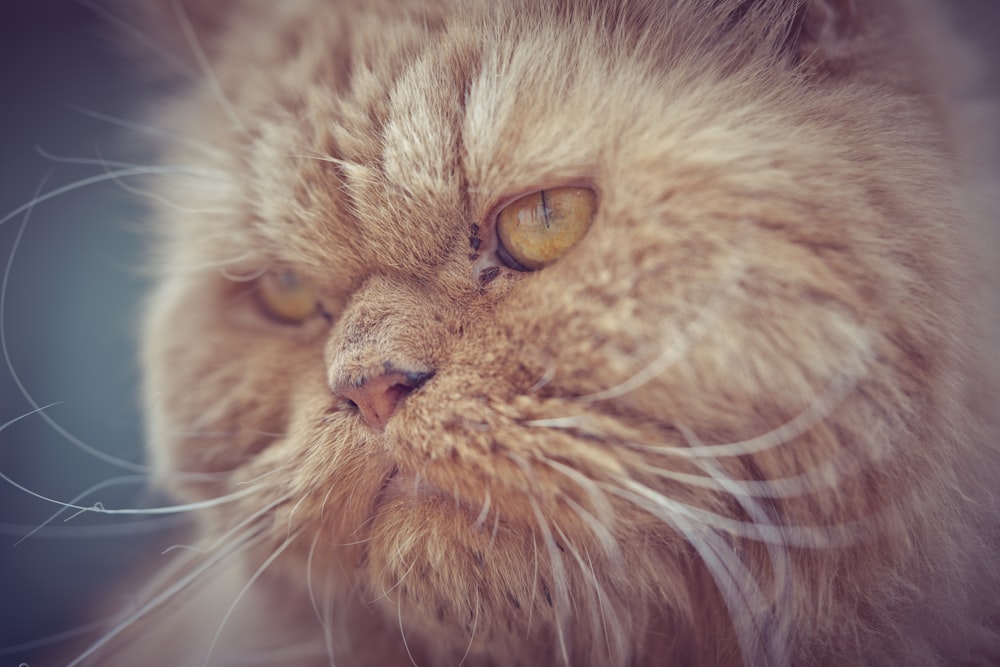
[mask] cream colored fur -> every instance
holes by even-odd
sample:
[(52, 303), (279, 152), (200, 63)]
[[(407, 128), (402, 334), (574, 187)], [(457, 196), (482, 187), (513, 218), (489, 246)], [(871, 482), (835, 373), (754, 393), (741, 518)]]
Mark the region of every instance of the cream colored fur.
[[(159, 182), (159, 193), (186, 209), (163, 208), (155, 215), (157, 286), (150, 299), (144, 347), (150, 447), (163, 484), (185, 501), (243, 495), (200, 514), (198, 541), (208, 552), (185, 556), (143, 594), (149, 600), (205, 563), (212, 566), (150, 611), (108, 633), (96, 665), (250, 664), (250, 656), (297, 650), (267, 665), (874, 665), (997, 664), (997, 445), (976, 411), (994, 405), (978, 337), (966, 233), (975, 213), (962, 186), (954, 118), (923, 53), (948, 38), (924, 3), (880, 0), (706, 0), (406, 3), (316, 1), (189, 3), (182, 15), (170, 1), (152, 6), (160, 39), (203, 60), (203, 79), (185, 86), (160, 114), (163, 124), (186, 139), (166, 146), (170, 161), (202, 170)], [(599, 207), (588, 235), (560, 261), (538, 272), (492, 271), (493, 213), (513, 196), (566, 184), (592, 187)], [(385, 365), (435, 374), (403, 402), (383, 433), (370, 429), (331, 387), (377, 375)], [(291, 327), (268, 320), (253, 295), (256, 276), (275, 266), (290, 267), (317, 286), (326, 318)]]

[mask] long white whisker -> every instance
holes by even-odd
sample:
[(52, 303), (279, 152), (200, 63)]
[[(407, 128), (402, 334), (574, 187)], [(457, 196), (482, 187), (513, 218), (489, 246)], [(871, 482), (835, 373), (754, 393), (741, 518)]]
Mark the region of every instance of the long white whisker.
[(102, 514), (117, 515), (121, 514), (132, 515), (145, 515), (168, 514), (187, 512), (214, 507), (236, 501), (258, 492), (262, 486), (254, 486), (223, 496), (196, 502), (170, 506), (141, 509), (137, 508), (124, 508), (112, 509), (78, 505), (55, 500), (32, 490), (16, 482), (4, 473), (0, 472), (0, 479), (6, 482), (15, 488), (35, 498), (69, 509), (74, 509)]
[(414, 657), (410, 649), (405, 633), (403, 625), (401, 603), (402, 605), (402, 598), (401, 596), (397, 598), (397, 612), (400, 634), (407, 654), (413, 667), (419, 667), (416, 662)]
[(813, 427), (824, 420), (833, 410), (843, 402), (856, 385), (859, 374), (844, 374), (834, 380), (822, 394), (808, 404), (805, 409), (790, 420), (766, 433), (741, 441), (722, 444), (703, 445), (684, 448), (659, 448), (659, 451), (686, 458), (716, 458), (744, 456), (767, 451), (788, 443), (805, 434)]
[[(693, 522), (689, 513), (677, 510), (682, 504), (669, 501), (660, 494), (648, 490), (647, 495), (619, 494), (634, 504), (677, 530), (696, 551), (715, 581), (723, 598), (735, 627), (745, 665), (770, 665), (760, 653), (760, 622), (757, 617), (768, 609), (766, 600), (752, 574), (725, 542), (709, 527), (701, 525), (697, 520)], [(753, 646), (748, 645), (749, 638), (754, 638)]]
[[(134, 472), (147, 473), (151, 470), (146, 466), (122, 460), (100, 451), (81, 441), (64, 429), (43, 411), (24, 385), (14, 366), (11, 358), (6, 336), (6, 303), (13, 262), (34, 208), (34, 203), (39, 200), (39, 193), (44, 187), (51, 173), (41, 181), (28, 207), (21, 207), (25, 214), (11, 247), (0, 287), (0, 345), (8, 372), (21, 393), (35, 411), (39, 412), (42, 419), (64, 437), (83, 450), (99, 459)], [(13, 214), (2, 220), (0, 224), (10, 218)]]
[[(123, 178), (115, 177), (112, 182), (125, 192), (157, 202), (166, 207), (182, 213), (221, 215), (233, 213), (238, 210), (231, 207), (205, 207), (197, 208), (185, 206), (169, 199), (158, 193), (128, 184)], [(110, 172), (113, 166), (124, 164), (122, 163), (107, 163), (102, 165), (106, 172)], [(96, 162), (100, 162), (103, 158), (97, 149), (98, 158)], [(126, 164), (125, 166), (135, 166)]]
[(58, 155), (46, 150), (37, 144), (34, 149), (41, 157), (51, 162), (62, 164), (82, 165), (91, 166), (99, 166), (103, 168), (107, 171), (114, 169), (130, 169), (145, 166), (127, 162), (112, 161), (99, 157), (92, 158), (65, 156)]
[[(735, 497), (761, 499), (783, 499), (804, 497), (815, 494), (819, 490), (835, 487), (840, 479), (839, 467), (835, 461), (826, 461), (804, 473), (789, 477), (772, 479), (764, 481), (726, 479), (726, 492)], [(645, 472), (690, 486), (712, 490), (720, 491), (720, 483), (711, 476), (707, 477), (688, 473), (682, 473), (647, 464), (635, 465), (636, 471)], [(702, 466), (710, 462), (709, 458), (694, 458), (695, 465)]]
[(258, 533), (254, 536), (248, 536), (231, 544), (228, 549), (224, 549), (208, 558), (199, 566), (130, 614), (113, 628), (74, 659), (67, 667), (75, 667), (105, 646), (132, 624), (177, 594), (213, 567), (228, 558), (261, 543), (266, 539), (266, 535)]
[(330, 626), (330, 618), (326, 617), (320, 609), (315, 593), (313, 577), (313, 565), (315, 552), (321, 533), (317, 532), (312, 541), (307, 559), (306, 568), (306, 577), (307, 589), (312, 607), (316, 617), (320, 624), (323, 632), (326, 650), (329, 660), (330, 667), (335, 667), (332, 632)]
[(609, 656), (609, 665), (620, 665), (626, 652), (622, 639), (622, 632), (616, 616), (614, 620), (615, 629), (613, 633), (615, 637), (615, 647), (612, 646), (608, 625), (608, 620), (604, 602), (607, 597), (599, 583), (588, 552), (587, 562), (584, 560), (579, 550), (560, 528), (556, 525), (556, 529), (572, 555), (585, 579), (589, 579), (593, 588), (593, 593), (588, 592), (588, 596), (591, 600), (591, 612), (594, 636), (604, 636)]
[(532, 590), (529, 605), (529, 612), (526, 630), (530, 635), (533, 617), (533, 612), (537, 595), (538, 579), (538, 549), (536, 537), (532, 532), (533, 559)]
[(478, 625), (480, 605), (480, 590), (478, 586), (476, 588), (476, 595), (475, 610), (472, 628), (468, 645), (457, 667), (462, 667), (470, 652), (473, 644)]
[[(0, 656), (6, 656), (15, 655), (54, 645), (98, 630), (106, 626), (107, 621), (96, 621), (64, 631), (15, 645), (0, 647)], [(22, 663), (17, 667), (22, 667), (26, 663)]]
[(273, 551), (262, 563), (236, 595), (224, 615), (206, 653), (204, 666), (209, 667), (211, 657), (225, 626), (239, 603), (252, 586), (263, 574), (266, 570), (301, 534), (302, 529), (286, 538), (284, 542)]
[(159, 518), (124, 522), (117, 522), (112, 524), (79, 526), (72, 525), (48, 526), (41, 527), (27, 524), (0, 523), (0, 534), (15, 537), (19, 536), (23, 539), (30, 537), (34, 540), (43, 539), (66, 539), (73, 540), (99, 538), (114, 538), (131, 536), (167, 530), (183, 524), (187, 519), (182, 515), (167, 515)]
[[(773, 573), (775, 595), (774, 608), (786, 608), (786, 602), (790, 594), (791, 564), (786, 545), (769, 542), (765, 543)], [(778, 521), (754, 498), (740, 495), (733, 490), (734, 484), (712, 460), (701, 460), (696, 462), (737, 500), (755, 524), (774, 524)], [(787, 629), (783, 623), (773, 622), (766, 628), (761, 628), (760, 641), (766, 646), (769, 657), (774, 661), (768, 664), (789, 664)], [(696, 436), (680, 424), (679, 429), (693, 445), (699, 445)], [(770, 615), (767, 620), (775, 621), (774, 615)]]
[(617, 398), (636, 390), (662, 374), (686, 354), (692, 343), (706, 334), (710, 326), (721, 318), (725, 310), (733, 301), (733, 289), (745, 272), (745, 263), (737, 252), (730, 255), (731, 264), (722, 283), (713, 291), (707, 302), (699, 311), (682, 329), (671, 336), (670, 342), (656, 358), (627, 380), (606, 390), (579, 397), (578, 401), (590, 403)]
[(606, 495), (595, 482), (582, 473), (569, 466), (545, 457), (542, 462), (568, 477), (584, 490), (599, 516), (594, 515), (581, 506), (568, 496), (563, 497), (574, 511), (590, 528), (602, 545), (611, 562), (619, 562), (621, 556), (617, 541), (611, 532), (609, 526), (614, 519), (614, 512)]
[[(414, 559), (407, 568), (400, 578), (391, 586), (387, 589), (383, 587), (383, 593), (369, 603), (372, 604), (382, 599), (389, 599), (389, 593), (401, 585), (413, 569), (416, 563), (416, 559)], [(396, 551), (397, 555), (402, 562), (406, 562), (398, 546), (397, 545)]]
[(709, 526), (723, 533), (757, 542), (811, 549), (824, 549), (854, 546), (874, 535), (873, 524), (862, 522), (850, 522), (827, 526), (791, 526), (776, 524), (752, 524), (734, 519), (671, 499), (629, 478), (620, 478), (619, 485), (601, 484), (611, 493), (640, 506), (655, 506), (664, 514), (672, 514), (701, 525)]
[[(130, 484), (144, 483), (148, 481), (148, 476), (142, 475), (132, 475), (109, 479), (94, 485), (79, 494), (70, 501), (70, 503), (76, 503), (91, 494), (109, 487)], [(24, 536), (15, 543), (15, 547), (31, 537), (40, 531), (66, 511), (67, 507), (62, 507), (47, 519)]]
[(549, 557), (552, 577), (555, 601), (556, 628), (560, 654), (563, 664), (567, 666), (571, 665), (566, 634), (566, 626), (570, 618), (569, 599), (570, 599), (568, 582), (562, 558), (547, 522), (534, 498), (529, 498)]
[(172, 5), (177, 19), (180, 25), (188, 46), (207, 82), (225, 113), (229, 118), (234, 128), (245, 132), (246, 128), (226, 94), (209, 61), (195, 32), (192, 24), (180, 0), (173, 0)]
[(219, 170), (192, 167), (160, 166), (135, 166), (137, 167), (119, 169), (103, 174), (81, 179), (36, 196), (31, 200), (9, 212), (0, 219), (0, 225), (40, 204), (72, 191), (118, 178), (143, 175), (166, 174), (180, 174), (194, 176), (201, 178), (230, 181), (229, 177)]
[(121, 28), (139, 42), (153, 51), (167, 62), (192, 80), (196, 78), (196, 72), (186, 63), (164, 48), (149, 36), (121, 17), (98, 4), (89, 0), (75, 0), (80, 4)]
[(195, 149), (210, 157), (218, 158), (226, 156), (225, 151), (191, 139), (183, 135), (167, 132), (158, 128), (141, 124), (125, 119), (76, 105), (68, 105), (72, 110), (95, 119), (103, 121), (120, 127), (149, 135), (167, 139), (176, 144), (183, 144)]
[(488, 486), (485, 491), (485, 499), (479, 515), (474, 523), (473, 528), (478, 531), (482, 528), (488, 516), (491, 505), (491, 495)]
[[(737, 457), (764, 452), (792, 442), (828, 417), (848, 396), (855, 387), (869, 361), (868, 356), (859, 362), (860, 368), (854, 372), (841, 374), (829, 383), (826, 389), (790, 420), (764, 433), (744, 440), (727, 443), (684, 447), (654, 444), (628, 440), (620, 441), (623, 445), (635, 450), (688, 459), (711, 458), (715, 459)], [(525, 425), (547, 428), (578, 430), (591, 435), (604, 435), (585, 414), (565, 417), (527, 421)]]

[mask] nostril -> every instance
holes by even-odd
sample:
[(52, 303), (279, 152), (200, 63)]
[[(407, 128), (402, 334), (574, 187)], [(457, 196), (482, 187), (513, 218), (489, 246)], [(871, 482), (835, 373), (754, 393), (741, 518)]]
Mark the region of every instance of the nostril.
[(347, 403), (359, 411), (363, 420), (372, 428), (382, 431), (403, 400), (432, 377), (433, 373), (407, 373), (395, 371), (364, 379), (359, 386), (349, 382), (342, 383), (334, 387), (334, 392), (345, 399)]

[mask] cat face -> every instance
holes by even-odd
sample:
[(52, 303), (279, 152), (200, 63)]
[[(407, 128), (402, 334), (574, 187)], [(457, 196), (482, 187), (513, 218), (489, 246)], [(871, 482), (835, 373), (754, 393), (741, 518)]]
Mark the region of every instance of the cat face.
[[(822, 3), (688, 3), (627, 7), (355, 7), (306, 2), (278, 9), (264, 3), (179, 24), (200, 33), (207, 79), (164, 112), (165, 122), (191, 139), (170, 152), (200, 172), (161, 183), (161, 193), (186, 208), (158, 213), (160, 284), (150, 301), (144, 348), (150, 443), (164, 483), (185, 499), (230, 498), (204, 514), (205, 535), (231, 534), (270, 581), (306, 602), (313, 586), (350, 605), (367, 601), (420, 652), (443, 664), (460, 658), (626, 664), (671, 648), (677, 656), (717, 655), (754, 664), (793, 657), (800, 622), (819, 637), (881, 630), (852, 619), (858, 608), (887, 614), (898, 583), (874, 574), (917, 558), (894, 534), (950, 521), (926, 470), (949, 474), (962, 449), (963, 410), (955, 399), (959, 314), (952, 275), (954, 250), (942, 222), (955, 216), (929, 114), (909, 94), (918, 78), (871, 83), (871, 72), (898, 60), (865, 26), (875, 11)], [(538, 234), (555, 234), (542, 260), (525, 259)], [(686, 636), (708, 624), (711, 636)]]

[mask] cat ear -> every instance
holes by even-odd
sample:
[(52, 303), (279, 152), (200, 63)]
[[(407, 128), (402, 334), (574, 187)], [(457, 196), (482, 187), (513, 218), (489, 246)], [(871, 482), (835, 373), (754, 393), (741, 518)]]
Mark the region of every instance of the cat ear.
[(794, 61), (818, 70), (833, 71), (850, 66), (854, 58), (874, 46), (878, 31), (885, 29), (884, 18), (877, 5), (886, 0), (718, 0), (718, 7), (725, 7), (730, 27), (743, 28), (740, 38), (788, 54)]
[(794, 58), (799, 62), (816, 69), (831, 72), (847, 70), (879, 50), (880, 35), (888, 26), (884, 12), (878, 10), (878, 3), (870, 0), (800, 0), (796, 15), (789, 34), (789, 46)]
[(872, 20), (868, 13), (864, 11), (857, 0), (806, 0), (800, 5), (796, 19), (795, 30), (791, 36), (796, 41), (795, 45), (800, 56), (806, 58), (818, 56), (825, 59), (842, 55), (856, 39), (864, 35)]

